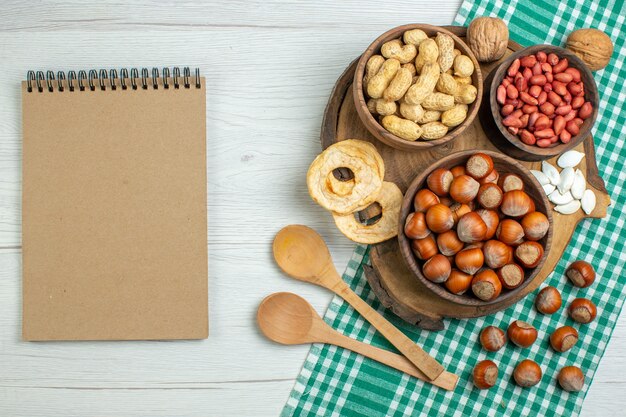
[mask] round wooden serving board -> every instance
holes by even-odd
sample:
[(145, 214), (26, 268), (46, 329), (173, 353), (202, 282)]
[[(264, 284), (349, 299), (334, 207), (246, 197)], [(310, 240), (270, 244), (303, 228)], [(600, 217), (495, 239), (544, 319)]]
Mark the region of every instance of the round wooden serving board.
[[(370, 285), (381, 302), (401, 318), (424, 329), (439, 330), (444, 328), (442, 317), (467, 318), (489, 315), (508, 307), (536, 289), (553, 270), (563, 253), (579, 221), (586, 217), (595, 218), (604, 218), (610, 200), (603, 181), (599, 176), (595, 158), (593, 139), (590, 135), (576, 149), (587, 154), (578, 167), (586, 174), (588, 186), (596, 194), (597, 204), (595, 209), (588, 217), (581, 210), (571, 215), (562, 215), (553, 211), (553, 227), (554, 233), (551, 250), (542, 268), (532, 283), (515, 296), (504, 301), (484, 306), (459, 305), (438, 296), (423, 285), (407, 268), (400, 252), (397, 238), (372, 246), (370, 253), (372, 268), (366, 267), (365, 272)], [(361, 123), (355, 108), (352, 91), (352, 82), (358, 58), (345, 71), (338, 80), (331, 94), (325, 113), (321, 133), (321, 144), (324, 149), (336, 142), (352, 138), (365, 140), (374, 144), (385, 161), (385, 180), (395, 182), (404, 193), (415, 176), (438, 159), (455, 152), (470, 149), (498, 150), (486, 136), (478, 118), (460, 135), (453, 141), (431, 151), (408, 152), (395, 149), (386, 145), (374, 138)], [(466, 27), (444, 26), (460, 37), (465, 39)], [(377, 207), (364, 210), (360, 215), (363, 220), (377, 215)], [(500, 61), (480, 66), (484, 74), (488, 74)], [(541, 162), (521, 162), (527, 168), (540, 170)], [(522, 48), (519, 44), (510, 41), (507, 55)], [(548, 161), (556, 166), (556, 157)], [(489, 106), (489, 101), (483, 101), (483, 105)]]

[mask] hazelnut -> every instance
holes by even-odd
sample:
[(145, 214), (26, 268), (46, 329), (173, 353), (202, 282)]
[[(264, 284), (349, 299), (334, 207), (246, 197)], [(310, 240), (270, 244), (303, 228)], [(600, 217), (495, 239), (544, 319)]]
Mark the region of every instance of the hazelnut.
[(524, 190), (524, 183), (521, 177), (516, 174), (511, 173), (507, 173), (498, 179), (498, 184), (504, 193), (505, 192), (516, 190)]
[(406, 236), (410, 239), (422, 239), (426, 237), (431, 233), (426, 224), (425, 217), (424, 213), (420, 212), (415, 212), (408, 215), (405, 223), (404, 232)]
[(545, 236), (548, 231), (550, 225), (548, 220), (546, 216), (541, 212), (533, 211), (533, 212), (526, 214), (522, 219), (520, 223), (524, 231), (525, 237), (526, 239), (535, 241), (539, 240)]
[(431, 234), (424, 238), (420, 239), (412, 240), (411, 246), (413, 253), (417, 258), (421, 260), (425, 260), (429, 259), (438, 253), (438, 248), (435, 240), (432, 234)]
[(478, 17), (471, 22), (468, 28), (466, 38), (468, 45), (476, 57), (479, 62), (489, 62), (497, 60), (503, 57), (507, 49), (509, 37), (509, 31), (504, 21), (500, 19), (491, 17)]
[(422, 271), (423, 275), (429, 280), (436, 283), (441, 283), (445, 282), (448, 278), (451, 272), (451, 265), (448, 259), (444, 255), (438, 254), (432, 257), (423, 264)]
[(497, 380), (498, 374), (498, 370), (497, 366), (493, 361), (489, 360), (485, 360), (478, 363), (475, 367), (473, 373), (473, 378), (475, 386), (480, 389), (488, 389), (494, 386)]
[(498, 225), (496, 229), (496, 238), (500, 241), (508, 245), (517, 246), (523, 242), (524, 235), (524, 231), (522, 226), (516, 221), (512, 219), (503, 219)]
[(542, 289), (538, 294), (535, 300), (535, 305), (538, 311), (544, 314), (552, 314), (559, 310), (562, 304), (562, 299), (561, 295), (555, 287), (549, 286)]
[(542, 245), (535, 241), (527, 241), (520, 244), (515, 250), (514, 254), (516, 259), (523, 267), (528, 268), (534, 268), (538, 266), (542, 259), (544, 254), (544, 250)]
[(502, 201), (503, 193), (499, 186), (493, 183), (487, 183), (480, 186), (477, 196), (478, 203), (485, 209), (495, 209), (500, 206)]
[(426, 212), (425, 220), (428, 227), (432, 232), (438, 233), (442, 233), (453, 228), (454, 222), (453, 216), (451, 210), (445, 205), (440, 203), (434, 205), (429, 208)]
[(428, 175), (426, 182), (429, 189), (433, 192), (440, 197), (446, 196), (450, 189), (450, 185), (453, 179), (453, 174), (449, 170), (442, 168), (438, 168)]
[(568, 312), (570, 317), (576, 322), (585, 324), (589, 323), (595, 319), (597, 312), (596, 306), (589, 300), (584, 298), (578, 298), (573, 300), (569, 307)]
[(497, 327), (493, 326), (488, 326), (481, 331), (479, 339), (481, 344), (483, 348), (489, 351), (494, 352), (499, 350), (503, 347), (506, 342), (506, 337), (504, 331)]
[(498, 269), (496, 272), (501, 282), (503, 287), (507, 289), (513, 289), (519, 287), (524, 281), (525, 277), (524, 270), (518, 265), (514, 263), (510, 263)]
[(478, 192), (480, 185), (475, 179), (468, 175), (461, 175), (455, 178), (454, 178), (450, 186), (449, 191), (450, 196), (454, 201), (467, 204), (475, 198)]
[(479, 215), (475, 212), (469, 212), (461, 217), (458, 222), (456, 232), (460, 241), (467, 243), (474, 243), (483, 240), (485, 235), (487, 232), (487, 226)]
[(503, 214), (512, 217), (521, 217), (530, 212), (534, 211), (534, 203), (527, 193), (521, 190), (512, 190), (503, 194), (503, 196), (500, 208)]
[(588, 287), (593, 284), (596, 274), (592, 266), (587, 262), (580, 260), (573, 262), (566, 270), (566, 275), (574, 286), (582, 288)]
[(577, 330), (570, 326), (562, 326), (554, 331), (550, 337), (550, 343), (554, 350), (560, 352), (564, 352), (572, 348), (577, 342), (579, 337)]
[(482, 251), (479, 247), (469, 247), (462, 250), (455, 255), (455, 263), (458, 269), (470, 275), (474, 274), (483, 267), (484, 261), (484, 255)]
[(502, 242), (497, 240), (488, 240), (484, 245), (482, 250), (484, 255), (485, 263), (491, 268), (500, 268), (507, 264), (511, 262), (513, 258), (513, 249), (509, 246)]
[(541, 369), (538, 364), (531, 360), (525, 359), (519, 363), (516, 367), (514, 371), (513, 376), (517, 384), (522, 387), (530, 387), (535, 385), (540, 382), (542, 377), (542, 373)]
[(456, 232), (452, 229), (437, 236), (437, 243), (439, 250), (439, 252), (445, 256), (452, 256), (459, 252), (464, 247), (464, 243), (458, 239)]
[(484, 269), (477, 273), (472, 280), (472, 286), (471, 284), (472, 291), (476, 297), (484, 301), (489, 301), (497, 298), (500, 294), (502, 289), (502, 285), (495, 272), (490, 269)]
[(587, 66), (591, 71), (596, 71), (607, 66), (611, 58), (613, 51), (613, 44), (609, 36), (605, 33), (597, 29), (589, 28), (587, 29), (580, 29), (571, 33), (568, 38), (566, 43), (566, 47), (580, 58)]
[(566, 366), (560, 370), (557, 378), (562, 388), (566, 391), (573, 391), (577, 392), (582, 390), (584, 383), (585, 377), (580, 368), (575, 366)]
[(448, 278), (444, 284), (447, 289), (452, 293), (458, 295), (464, 294), (470, 287), (473, 276), (457, 269), (452, 269), (450, 274)]
[(516, 345), (520, 347), (528, 347), (534, 343), (537, 338), (538, 333), (536, 329), (531, 325), (525, 322), (518, 320), (511, 323), (507, 331), (508, 338)]
[(494, 166), (492, 158), (488, 155), (479, 152), (472, 155), (467, 161), (465, 166), (467, 174), (477, 180), (481, 179), (487, 176), (493, 170)]
[(416, 212), (425, 212), (432, 206), (439, 203), (440, 201), (439, 197), (431, 191), (427, 189), (420, 189), (416, 194), (414, 198), (414, 208)]

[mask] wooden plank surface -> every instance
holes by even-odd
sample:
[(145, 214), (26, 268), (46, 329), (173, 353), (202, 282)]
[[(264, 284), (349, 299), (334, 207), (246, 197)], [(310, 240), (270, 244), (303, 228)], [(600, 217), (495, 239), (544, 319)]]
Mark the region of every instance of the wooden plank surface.
[[(217, 2), (101, 1), (88, 6), (78, 1), (28, 3), (13, 0), (2, 2), (0, 36), (0, 170), (0, 416), (82, 416), (101, 415), (140, 416), (277, 416), (285, 402), (306, 355), (308, 346), (281, 347), (262, 338), (253, 321), (257, 306), (264, 296), (275, 291), (293, 291), (306, 298), (322, 313), (331, 297), (328, 291), (285, 278), (271, 260), (271, 240), (276, 231), (288, 223), (304, 223), (318, 230), (329, 244), (339, 270), (343, 270), (354, 245), (336, 231), (331, 216), (311, 201), (306, 192), (305, 175), (309, 163), (319, 151), (319, 129), (329, 92), (344, 68), (379, 34), (393, 26), (410, 21), (449, 25), (461, 3), (457, 0), (433, 2), (396, 0), (388, 2), (323, 0), (308, 3), (281, 1), (225, 1)], [(27, 343), (20, 341), (21, 309), (20, 216), (21, 180), (21, 106), (19, 82), (29, 69), (68, 69), (170, 65), (199, 66), (207, 79), (208, 180), (210, 299), (211, 336), (208, 340), (184, 342)], [(583, 416), (621, 416), (626, 400), (621, 394), (626, 388), (626, 322), (620, 321), (583, 407)]]

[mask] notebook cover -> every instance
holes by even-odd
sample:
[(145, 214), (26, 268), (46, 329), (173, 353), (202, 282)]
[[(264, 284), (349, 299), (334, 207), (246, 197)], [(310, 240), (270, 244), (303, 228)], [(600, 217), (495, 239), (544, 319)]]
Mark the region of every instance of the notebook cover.
[(208, 337), (205, 87), (203, 78), (200, 87), (153, 89), (149, 78), (149, 89), (67, 91), (28, 91), (22, 82), (23, 116), (23, 188), (22, 211), (23, 265), (23, 340), (126, 340), (149, 339), (199, 339)]

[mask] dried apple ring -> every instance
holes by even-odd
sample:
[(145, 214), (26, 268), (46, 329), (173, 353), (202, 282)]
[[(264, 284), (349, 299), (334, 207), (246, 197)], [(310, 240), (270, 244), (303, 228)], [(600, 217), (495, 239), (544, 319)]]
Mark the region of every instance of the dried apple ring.
[(335, 213), (332, 214), (337, 228), (347, 237), (355, 242), (367, 244), (373, 244), (385, 241), (397, 235), (398, 229), (398, 222), (403, 195), (400, 189), (393, 182), (383, 182), (382, 188), (378, 196), (374, 201), (381, 205), (382, 215), (375, 223), (368, 225), (359, 222), (352, 213), (343, 215)]
[[(307, 175), (307, 184), (309, 192), (313, 200), (326, 209), (341, 214), (349, 214), (372, 203), (378, 195), (382, 186), (384, 175), (384, 163), (381, 156), (373, 145), (364, 141), (353, 139), (349, 139), (337, 143), (330, 146), (317, 157), (310, 166)], [(351, 170), (354, 176), (354, 185), (349, 191), (350, 184), (337, 186), (329, 177), (336, 168), (347, 168)]]

